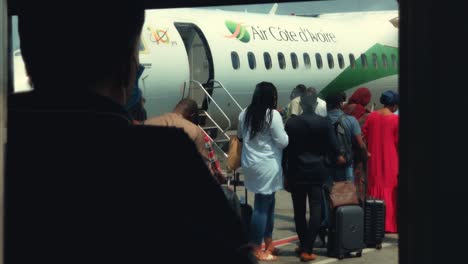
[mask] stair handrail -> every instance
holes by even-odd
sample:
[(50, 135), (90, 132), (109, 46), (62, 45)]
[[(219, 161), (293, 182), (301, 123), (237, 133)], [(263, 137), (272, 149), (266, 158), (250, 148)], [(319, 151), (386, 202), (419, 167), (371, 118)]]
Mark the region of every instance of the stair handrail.
[[(231, 126), (231, 121), (229, 118), (222, 109), (211, 96), (207, 90), (206, 92), (206, 90), (201, 83), (195, 80), (191, 80), (190, 82), (195, 84), (199, 86), (197, 87), (202, 89), (202, 90), (205, 94), (211, 101), (219, 110), (223, 116), (227, 119), (228, 123), (228, 125), (226, 129), (222, 130), (223, 132), (229, 130), (229, 129)], [(193, 93), (189, 93), (190, 95)], [(192, 87), (191, 90), (193, 89)]]
[(244, 110), (237, 101), (232, 95), (221, 82), (213, 79), (212, 79), (207, 82), (208, 83), (212, 82), (213, 84), (217, 84), (216, 83), (226, 92), (233, 102), (234, 102), (241, 112)]
[(230, 139), (229, 135), (221, 128), (209, 114), (206, 110), (202, 110), (203, 112), (210, 120), (222, 133), (226, 138), (226, 139)]
[[(222, 150), (222, 149), (210, 135), (205, 131), (205, 133), (211, 141), (213, 146), (214, 145), (221, 153), (222, 153), (225, 159), (228, 158), (228, 154), (223, 151), (225, 150)], [(229, 138), (229, 136), (225, 133), (223, 131), (223, 134)], [(198, 125), (200, 129), (204, 130), (203, 129), (200, 125)]]

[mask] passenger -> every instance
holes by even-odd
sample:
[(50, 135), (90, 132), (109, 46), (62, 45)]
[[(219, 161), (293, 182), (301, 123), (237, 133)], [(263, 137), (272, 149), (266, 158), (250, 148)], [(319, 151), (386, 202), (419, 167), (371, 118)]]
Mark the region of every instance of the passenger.
[(385, 228), (386, 232), (393, 233), (397, 232), (397, 193), (399, 165), (398, 152), (398, 138), (399, 116), (392, 113), (397, 110), (397, 106), (399, 101), (399, 95), (393, 91), (387, 91), (381, 94), (380, 101), (384, 107), (371, 113), (363, 127), (363, 133), (367, 141), (368, 147), (371, 155), (368, 161), (368, 195), (385, 201), (386, 207), (386, 219)]
[[(341, 164), (345, 163), (343, 156), (339, 156), (339, 151), (338, 144), (334, 130), (331, 124), (327, 118), (320, 116), (315, 113), (315, 109), (317, 105), (317, 94), (316, 90), (312, 88), (308, 88), (306, 94), (302, 96), (300, 102), (303, 112), (301, 115), (291, 117), (286, 124), (286, 131), (289, 137), (289, 144), (284, 152), (283, 162), (283, 166), (285, 173), (285, 187), (291, 194), (293, 203), (295, 224), (300, 243), (300, 245), (295, 251), (299, 254), (302, 261), (311, 261), (317, 258), (317, 255), (313, 254), (314, 243), (320, 229), (322, 217), (322, 187), (325, 182), (327, 172), (323, 161), (326, 153), (332, 153), (337, 157), (337, 163)], [(309, 221), (307, 224), (306, 215), (306, 208), (307, 200), (309, 205)]]
[(371, 93), (369, 89), (365, 87), (360, 87), (353, 93), (346, 104), (344, 105), (343, 110), (346, 114), (354, 116), (358, 121), (361, 127), (364, 124), (367, 117), (370, 113), (370, 110), (366, 108), (371, 100)]
[(305, 93), (306, 89), (306, 87), (302, 84), (298, 84), (291, 92), (290, 97), (290, 101), (286, 107), (285, 107), (283, 112), (279, 112), (282, 113), (283, 119), (285, 121), (291, 117), (291, 101), (298, 97), (299, 97)]
[[(362, 153), (367, 153), (366, 146), (362, 138), (361, 129), (356, 119), (352, 116), (346, 115), (342, 110), (343, 98), (341, 94), (337, 94), (333, 95), (328, 95), (326, 99), (327, 106), (328, 112), (328, 117), (333, 125), (341, 119), (339, 118), (343, 118), (343, 122), (345, 126), (347, 138), (348, 142), (355, 145), (360, 149)], [(344, 169), (336, 168), (332, 169), (332, 175), (335, 181), (342, 181), (346, 180), (354, 182), (353, 168), (352, 165)]]
[[(72, 4), (73, 11), (68, 13), (70, 2), (28, 2), (29, 6), (21, 6), (18, 16), (22, 55), (34, 87), (34, 91), (10, 96), (8, 102), (8, 143), (6, 147), (5, 202), (5, 263), (30, 263), (37, 262), (55, 264), (67, 262), (84, 263), (156, 263), (167, 257), (171, 263), (257, 263), (254, 257), (245, 245), (249, 242), (243, 235), (241, 223), (231, 209), (222, 191), (213, 179), (193, 143), (181, 129), (131, 125), (131, 119), (124, 108), (130, 95), (138, 64), (138, 44), (144, 20), (144, 9), (141, 1), (112, 2), (111, 7), (106, 2), (83, 0)], [(60, 45), (52, 45), (51, 40), (59, 40)]]
[[(346, 115), (342, 110), (343, 98), (342, 94), (331, 94), (326, 97), (326, 100), (328, 112), (328, 117), (331, 123), (334, 124), (341, 118), (345, 127), (346, 138), (348, 142), (352, 144), (352, 147), (359, 149), (363, 154), (361, 155), (367, 155), (367, 150), (361, 134), (361, 129), (356, 119), (352, 116)], [(328, 168), (328, 176), (326, 180), (326, 185), (331, 186), (334, 181), (342, 181), (346, 180), (354, 183), (353, 164), (345, 168), (335, 167)], [(327, 201), (325, 198), (322, 204), (322, 214), (323, 212), (322, 226), (320, 231), (322, 240), (324, 235), (326, 234), (326, 230), (329, 224), (328, 222), (329, 216)], [(339, 141), (338, 145), (342, 145)]]
[[(343, 110), (346, 114), (353, 116), (358, 120), (360, 126), (362, 127), (371, 111), (365, 107), (371, 102), (371, 93), (369, 89), (365, 87), (360, 87), (353, 93), (349, 99), (347, 104), (344, 105)], [(354, 173), (355, 183), (359, 196), (362, 201), (365, 199), (366, 191), (364, 189), (367, 171), (367, 155), (363, 153), (358, 149), (354, 148), (354, 163), (353, 169)]]
[(165, 126), (182, 128), (189, 136), (193, 140), (211, 172), (219, 184), (226, 183), (226, 177), (223, 172), (222, 172), (212, 147), (211, 139), (198, 125), (199, 122), (198, 107), (197, 103), (191, 99), (186, 98), (179, 101), (172, 112), (156, 117), (151, 118), (145, 121), (145, 125)]
[[(251, 242), (254, 248), (254, 253), (258, 260), (276, 260), (278, 251), (272, 244), (272, 235), (274, 224), (275, 192), (283, 188), (282, 151), (288, 144), (288, 138), (280, 114), (275, 110), (277, 106), (277, 92), (276, 88), (272, 83), (266, 82), (262, 82), (256, 85), (251, 104), (239, 115), (238, 136), (243, 143), (241, 161), (243, 172), (245, 176), (245, 185), (247, 189), (255, 194), (254, 209), (251, 221)], [(261, 249), (262, 239), (265, 243), (267, 249), (263, 252)]]
[[(297, 97), (291, 101), (291, 115), (295, 115), (297, 116), (303, 113), (301, 112), (303, 111), (300, 104), (300, 97), (301, 96)], [(318, 104), (315, 110), (317, 115), (323, 116), (327, 116), (327, 106), (325, 101), (318, 97), (317, 96), (317, 100)], [(314, 87), (309, 87), (312, 88)]]

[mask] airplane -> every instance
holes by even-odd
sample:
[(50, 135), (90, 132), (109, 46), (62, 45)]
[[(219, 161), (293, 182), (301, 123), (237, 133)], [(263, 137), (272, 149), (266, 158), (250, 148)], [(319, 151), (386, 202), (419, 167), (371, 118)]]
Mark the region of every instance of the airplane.
[[(379, 105), (379, 95), (386, 90), (398, 90), (398, 11), (353, 12), (307, 16), (295, 15), (275, 15), (275, 5), (268, 14), (261, 14), (192, 8), (147, 10), (139, 47), (140, 55), (140, 62), (145, 68), (138, 82), (146, 100), (145, 107), (149, 117), (171, 111), (180, 98), (190, 97), (196, 100), (200, 106), (217, 124), (224, 131), (236, 129), (239, 112), (250, 103), (256, 84), (263, 81), (271, 82), (278, 88), (278, 106), (283, 107), (288, 104), (291, 91), (298, 84), (315, 87), (322, 96), (332, 93), (345, 91), (348, 96), (356, 89), (363, 86), (369, 88), (373, 94), (371, 103)], [(25, 87), (24, 71), (21, 71), (20, 52), (15, 50), (15, 85)]]

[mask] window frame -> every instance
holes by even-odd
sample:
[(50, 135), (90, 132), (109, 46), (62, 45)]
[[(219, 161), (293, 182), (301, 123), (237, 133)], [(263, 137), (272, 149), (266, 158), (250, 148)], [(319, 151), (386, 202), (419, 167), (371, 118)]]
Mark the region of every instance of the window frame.
[(284, 54), (282, 52), (278, 52), (277, 55), (279, 68), (282, 70), (285, 70), (287, 65), (286, 62), (286, 60)]
[(372, 53), (372, 63), (374, 67), (374, 69), (378, 69), (379, 68), (378, 65), (378, 57), (376, 53)]
[[(270, 52), (264, 52), (263, 55), (264, 63), (265, 67), (267, 70), (271, 70), (273, 65), (272, 59), (270, 54), (268, 53)], [(265, 58), (268, 58), (269, 64), (269, 68), (267, 64), (267, 59)]]
[(363, 53), (360, 56), (362, 68), (364, 69), (368, 69), (368, 64), (367, 55)]
[(337, 55), (338, 65), (340, 69), (344, 69), (346, 65), (345, 64), (344, 58), (342, 54), (343, 53), (338, 53)]
[[(256, 57), (254, 53), (250, 51), (247, 54), (247, 56), (249, 67), (251, 70), (255, 70), (257, 67), (256, 61)], [(252, 64), (253, 61), (253, 66)]]
[[(304, 64), (306, 69), (310, 69), (311, 67), (311, 60), (310, 55), (306, 52), (303, 53), (303, 58)], [(307, 61), (306, 59), (307, 57)]]
[(382, 57), (382, 64), (384, 69), (388, 69), (389, 68), (388, 65), (389, 67), (388, 63), (388, 59), (386, 55), (387, 54), (382, 54), (381, 59)]
[[(238, 53), (235, 51), (231, 51), (231, 64), (233, 69), (235, 70), (239, 70), (240, 68), (240, 59)], [(234, 58), (237, 60), (237, 67), (235, 67)]]
[(357, 68), (356, 59), (353, 53), (349, 53), (348, 59), (349, 57), (350, 66), (352, 69), (356, 69)]
[(323, 62), (322, 57), (320, 53), (315, 53), (315, 56), (317, 69), (322, 69), (323, 67)]

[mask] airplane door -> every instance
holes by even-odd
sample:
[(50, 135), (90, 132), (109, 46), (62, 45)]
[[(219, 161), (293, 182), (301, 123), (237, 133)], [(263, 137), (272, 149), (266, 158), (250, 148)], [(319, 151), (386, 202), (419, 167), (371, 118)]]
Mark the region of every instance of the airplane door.
[[(206, 87), (208, 81), (214, 78), (214, 71), (210, 48), (202, 31), (194, 23), (177, 23), (173, 23), (181, 36), (185, 46), (189, 63), (190, 75), (190, 79), (197, 81), (204, 85)], [(192, 91), (192, 98), (201, 106), (206, 110), (208, 105), (207, 105), (204, 92), (195, 84), (191, 82), (190, 87)], [(212, 95), (212, 90), (208, 90)]]

